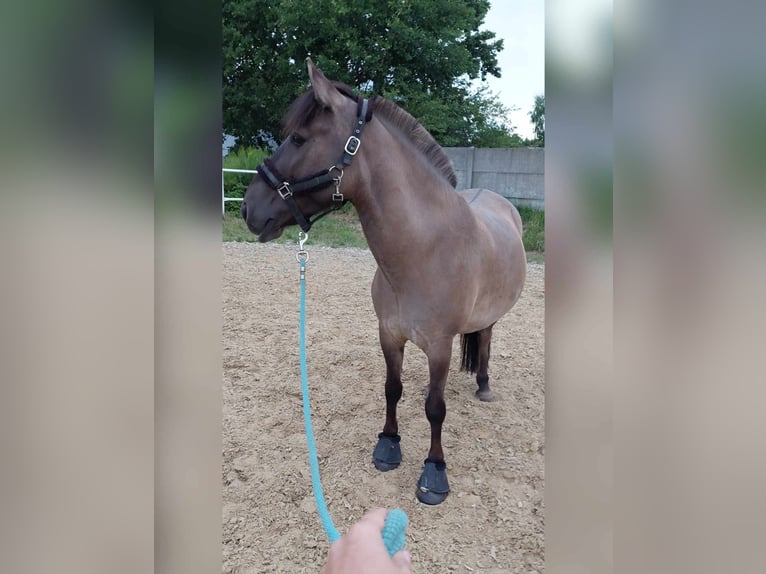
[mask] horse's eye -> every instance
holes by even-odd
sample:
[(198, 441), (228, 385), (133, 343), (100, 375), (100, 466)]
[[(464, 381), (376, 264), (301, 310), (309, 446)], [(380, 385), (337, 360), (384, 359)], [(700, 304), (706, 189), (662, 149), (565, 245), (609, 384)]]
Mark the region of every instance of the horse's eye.
[(297, 133), (293, 133), (291, 137), (291, 140), (293, 144), (299, 147), (304, 144), (306, 140), (301, 136)]

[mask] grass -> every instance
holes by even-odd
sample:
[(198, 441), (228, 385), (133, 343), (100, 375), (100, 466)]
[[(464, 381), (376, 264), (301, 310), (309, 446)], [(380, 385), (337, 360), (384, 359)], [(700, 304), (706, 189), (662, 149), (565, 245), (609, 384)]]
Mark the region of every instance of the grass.
[(527, 253), (527, 259), (531, 262), (535, 262), (540, 263), (544, 261), (545, 218), (545, 214), (543, 210), (539, 210), (529, 207), (517, 207), (523, 221), (523, 241), (525, 249)]
[[(250, 147), (243, 147), (231, 150), (228, 155), (224, 157), (223, 164), (224, 168), (251, 170), (255, 170), (265, 157), (269, 155), (268, 151)], [(253, 174), (246, 173), (224, 172), (224, 182), (225, 196), (233, 198), (242, 198), (254, 176)], [(226, 213), (238, 211), (241, 204), (237, 202), (227, 202), (226, 207)], [(238, 239), (239, 242), (245, 239)], [(246, 227), (243, 231), (247, 232)]]
[[(311, 243), (317, 245), (323, 245), (331, 247), (350, 247), (367, 248), (367, 244), (355, 211), (352, 204), (348, 204), (341, 209), (319, 220), (312, 228), (309, 234)], [(223, 222), (223, 240), (252, 242), (257, 241), (256, 236), (250, 232), (238, 212), (227, 210)], [(296, 243), (299, 228), (295, 226), (285, 230), (282, 236), (275, 241), (279, 243)]]
[[(333, 247), (348, 247), (367, 248), (367, 243), (362, 231), (356, 212), (351, 204), (347, 204), (344, 208), (318, 221), (310, 231), (311, 243)], [(519, 211), (523, 221), (523, 240), (529, 262), (544, 262), (544, 211), (520, 206)], [(250, 242), (258, 241), (256, 236), (250, 232), (239, 214), (239, 203), (231, 203), (225, 214), (223, 220), (223, 241)], [(298, 228), (294, 227), (286, 230), (276, 242), (283, 243), (296, 243)]]

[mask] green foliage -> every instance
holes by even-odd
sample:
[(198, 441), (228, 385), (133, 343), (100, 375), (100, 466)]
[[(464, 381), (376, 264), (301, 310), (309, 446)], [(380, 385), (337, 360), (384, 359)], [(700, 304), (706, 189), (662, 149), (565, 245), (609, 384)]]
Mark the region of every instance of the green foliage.
[(517, 207), (521, 216), (523, 224), (523, 241), (525, 249), (528, 253), (544, 253), (545, 219), (544, 211), (529, 207)]
[(239, 138), (242, 144), (260, 145), (272, 137), (278, 139), (280, 118), (290, 102), (308, 87), (304, 58), (310, 56), (329, 78), (339, 80), (367, 95), (378, 94), (393, 100), (413, 115), (445, 146), (471, 146), (512, 140), (513, 131), (502, 122), (508, 111), (484, 90), (471, 89), (471, 80), (501, 75), (496, 59), (504, 44), (492, 31), (479, 31), (489, 8), (489, 0), (408, 0), (358, 0), (352, 3), (341, 0), (223, 0), (223, 75), (224, 131)]
[(533, 124), (536, 138), (532, 144), (538, 147), (545, 147), (545, 95), (539, 95), (535, 97), (535, 102), (533, 110), (529, 114), (531, 120)]
[[(223, 164), (223, 168), (255, 170), (258, 165), (269, 155), (269, 151), (258, 148), (246, 147), (239, 147), (230, 151), (228, 155), (224, 158)], [(224, 172), (224, 188), (226, 197), (244, 197), (245, 192), (255, 174)], [(225, 211), (228, 213), (239, 213), (241, 202), (227, 201), (225, 204)]]
[[(320, 220), (311, 228), (310, 235), (312, 244), (334, 247), (348, 247), (367, 248), (368, 246), (355, 210), (350, 203), (340, 210)], [(530, 261), (541, 261), (544, 250), (544, 211), (528, 207), (517, 207), (523, 222), (523, 242)], [(227, 211), (223, 219), (223, 241), (254, 242), (258, 239), (247, 227), (238, 213)], [(276, 241), (282, 243), (295, 243), (299, 227), (290, 227)]]
[(476, 147), (497, 148), (521, 147), (526, 145), (525, 140), (508, 128), (503, 121), (509, 114), (510, 110), (501, 104), (497, 97), (488, 93), (488, 88), (484, 87), (478, 90), (473, 99), (476, 110), (474, 117), (474, 132), (472, 136), (472, 145)]
[[(367, 243), (362, 231), (356, 212), (351, 204), (347, 204), (340, 210), (319, 220), (312, 228), (310, 232), (310, 240), (312, 244), (333, 247), (350, 247), (367, 248)], [(227, 210), (223, 219), (223, 241), (253, 242), (257, 241), (257, 237), (250, 231), (238, 213), (232, 213)], [(275, 241), (281, 243), (296, 243), (299, 227), (295, 226), (286, 229), (281, 237)]]
[[(311, 229), (311, 241), (321, 245), (332, 247), (346, 247), (369, 248), (355, 209), (352, 204), (347, 204), (339, 211), (319, 220)], [(287, 242), (295, 242), (298, 228), (296, 227), (286, 232), (287, 236), (283, 239)]]
[(244, 221), (240, 215), (227, 209), (223, 216), (222, 235), (223, 241), (228, 242), (253, 242), (257, 241), (257, 237), (248, 229)]
[(269, 151), (264, 149), (249, 147), (240, 147), (233, 148), (224, 159), (224, 168), (241, 169), (249, 169), (254, 170), (264, 159), (270, 155)]

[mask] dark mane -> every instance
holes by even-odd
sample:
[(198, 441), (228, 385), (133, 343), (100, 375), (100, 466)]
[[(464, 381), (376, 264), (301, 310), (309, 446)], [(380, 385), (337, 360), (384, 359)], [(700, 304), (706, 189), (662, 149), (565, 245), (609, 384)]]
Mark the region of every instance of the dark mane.
[[(457, 184), (457, 179), (450, 159), (441, 147), (430, 134), (414, 117), (391, 101), (377, 95), (371, 102), (374, 113), (382, 118), (409, 139), (422, 154), (449, 182), (454, 188)], [(314, 98), (314, 91), (311, 89), (295, 100), (286, 113), (282, 121), (282, 135), (283, 139), (312, 120), (320, 106)], [(355, 101), (358, 97), (350, 87), (340, 82), (332, 81), (333, 86), (343, 95)]]
[(374, 113), (380, 116), (406, 136), (423, 155), (449, 182), (453, 188), (458, 184), (451, 160), (429, 132), (411, 115), (391, 101), (377, 95), (372, 101)]

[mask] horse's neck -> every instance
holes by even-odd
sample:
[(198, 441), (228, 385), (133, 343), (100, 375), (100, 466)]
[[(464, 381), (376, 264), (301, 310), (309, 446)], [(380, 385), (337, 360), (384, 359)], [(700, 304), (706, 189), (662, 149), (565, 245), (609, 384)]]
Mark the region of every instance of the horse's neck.
[(374, 144), (377, 148), (386, 150), (386, 161), (368, 161), (367, 176), (355, 204), (369, 246), (377, 262), (390, 281), (415, 267), (407, 261), (419, 256), (431, 258), (437, 245), (448, 249), (449, 234), (444, 232), (452, 227), (452, 218), (459, 217), (462, 201), (446, 180), (440, 177), (425, 159), (414, 155), (419, 153), (400, 143), (389, 141), (396, 137), (386, 131)]

